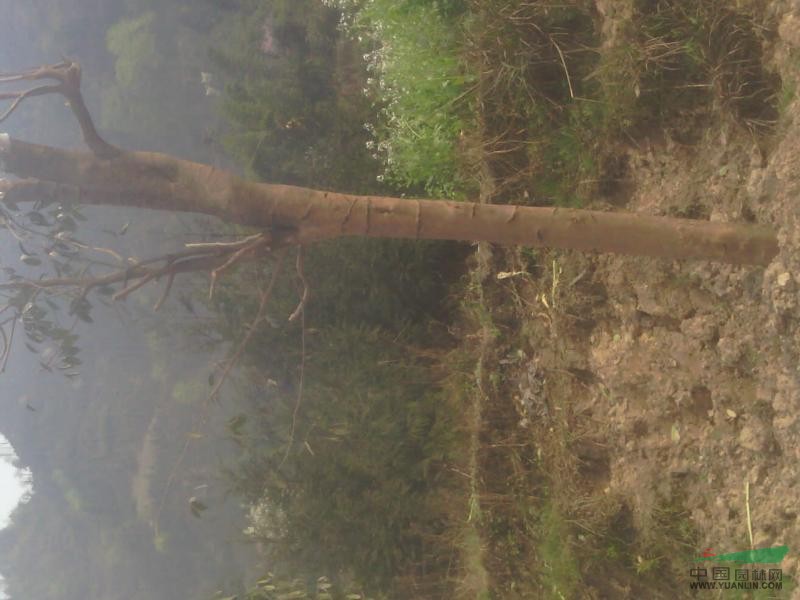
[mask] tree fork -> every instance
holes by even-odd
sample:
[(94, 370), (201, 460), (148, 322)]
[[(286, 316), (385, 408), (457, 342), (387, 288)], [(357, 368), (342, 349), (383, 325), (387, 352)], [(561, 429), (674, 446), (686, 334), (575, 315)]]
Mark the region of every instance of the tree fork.
[(292, 242), (303, 244), (343, 236), (356, 236), (474, 241), (657, 257), (669, 259), (702, 259), (737, 264), (767, 265), (778, 252), (777, 236), (768, 226), (712, 222), (636, 214), (581, 210), (353, 195), (282, 185), (252, 182), (213, 167), (156, 153), (126, 151), (109, 158), (86, 152), (64, 150), (23, 142), (4, 135), (0, 140), (0, 157), (6, 171), (34, 180), (6, 182), (3, 187), (8, 198), (20, 200), (63, 194), (89, 204), (121, 205), (210, 214), (227, 221), (263, 229), (282, 229), (294, 232)]

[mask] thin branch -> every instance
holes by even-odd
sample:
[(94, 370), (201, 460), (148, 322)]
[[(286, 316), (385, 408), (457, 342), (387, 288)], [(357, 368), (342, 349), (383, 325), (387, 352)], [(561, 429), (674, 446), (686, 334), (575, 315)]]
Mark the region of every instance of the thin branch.
[(294, 441), (295, 435), (297, 418), (303, 397), (304, 389), (304, 381), (306, 357), (306, 327), (305, 310), (301, 311), (301, 354), (300, 369), (298, 387), (298, 391), (292, 416), (292, 421), (289, 439), (284, 455), (278, 467), (279, 470), (288, 458)]
[(151, 271), (144, 275), (137, 281), (125, 287), (121, 290), (112, 295), (112, 300), (117, 301), (124, 300), (133, 292), (139, 289), (154, 279), (155, 279), (172, 267), (171, 263), (161, 269)]
[(21, 92), (4, 93), (0, 94), (0, 100), (4, 100), (14, 98), (14, 100), (7, 110), (0, 117), (0, 123), (6, 120), (26, 98), (52, 93), (56, 93), (60, 91), (60, 86), (54, 85), (44, 85)]
[[(221, 273), (235, 264), (244, 256), (249, 252), (254, 251), (270, 242), (270, 237), (259, 234), (254, 241), (244, 245), (233, 253), (222, 265), (212, 270), (211, 275), (211, 281), (209, 289), (209, 300), (212, 300), (217, 278)], [(228, 246), (233, 247), (230, 243)]]
[(246, 334), (233, 355), (226, 365), (225, 369), (209, 395), (209, 399), (213, 399), (216, 395), (235, 364), (239, 359), (246, 346), (263, 320), (264, 320), (266, 308), (281, 270), (285, 258), (286, 250), (285, 248), (278, 253), (275, 266), (269, 283), (266, 290), (261, 293), (260, 303), (256, 317), (250, 325)]
[(104, 158), (112, 158), (122, 154), (121, 150), (105, 141), (98, 133), (83, 99), (80, 88), (81, 78), (81, 68), (77, 62), (66, 60), (57, 64), (36, 68), (21, 72), (0, 74), (0, 84), (13, 82), (52, 79), (58, 81), (58, 85), (50, 85), (40, 86), (24, 92), (5, 93), (1, 99), (15, 98), (14, 102), (0, 119), (0, 122), (11, 114), (23, 100), (29, 97), (47, 94), (60, 94), (66, 98), (69, 106), (78, 122), (85, 142), (90, 149), (96, 156)]
[(302, 245), (298, 245), (297, 249), (296, 270), (298, 277), (303, 285), (303, 289), (300, 301), (298, 305), (288, 319), (289, 322), (294, 322), (300, 314), (304, 313), (305, 307), (309, 299), (310, 291), (308, 283), (304, 274), (304, 250)]
[[(46, 289), (63, 287), (78, 287), (91, 289), (100, 286), (123, 282), (127, 285), (129, 280), (145, 278), (149, 281), (160, 276), (171, 273), (176, 274), (198, 270), (215, 269), (220, 265), (220, 261), (226, 260), (226, 252), (221, 250), (215, 251), (208, 251), (197, 249), (178, 252), (141, 261), (129, 267), (114, 271), (106, 275), (95, 277), (60, 277), (33, 281), (28, 280), (0, 283), (0, 289)], [(127, 287), (115, 295), (117, 299), (122, 299), (134, 290)], [(156, 268), (148, 266), (160, 262), (166, 262), (165, 266)]]
[(303, 397), (306, 356), (306, 317), (305, 308), (309, 298), (310, 293), (308, 283), (304, 273), (304, 250), (302, 244), (298, 248), (296, 267), (297, 274), (303, 286), (302, 296), (298, 306), (289, 318), (290, 322), (294, 321), (299, 315), (301, 318), (301, 355), (300, 370), (298, 386), (298, 391), (292, 416), (292, 421), (288, 443), (283, 457), (278, 468), (282, 467), (288, 457), (294, 442), (295, 436), (297, 417)]
[(74, 239), (68, 238), (61, 241), (69, 245), (71, 245), (81, 249), (90, 250), (107, 254), (115, 258), (119, 263), (126, 263), (125, 259), (117, 252), (110, 248), (101, 247), (89, 245)]
[(204, 242), (186, 243), (185, 247), (189, 249), (216, 250), (219, 249), (226, 249), (232, 247), (239, 247), (264, 237), (266, 235), (261, 232), (256, 234), (245, 237), (239, 240), (224, 242)]
[(68, 61), (48, 66), (41, 66), (19, 72), (4, 73), (0, 74), (0, 83), (5, 83), (21, 81), (30, 81), (46, 79), (54, 79), (63, 84), (66, 80), (64, 69), (68, 68), (72, 63)]
[(16, 72), (6, 72), (0, 73), (0, 83), (11, 82), (23, 80), (32, 80), (49, 78), (61, 81), (62, 79), (59, 73), (60, 70), (70, 65), (71, 61), (65, 60), (57, 64), (46, 66), (40, 66), (33, 67)]
[(2, 362), (0, 365), (0, 373), (4, 373), (5, 371), (10, 354), (11, 347), (13, 342), (17, 319), (15, 317), (11, 322), (11, 329), (2, 358)]
[(162, 295), (154, 306), (153, 310), (158, 311), (161, 307), (168, 297), (173, 283), (175, 278), (175, 273), (170, 273)]
[[(0, 335), (3, 341), (3, 350), (0, 356), (5, 357), (6, 353), (8, 352), (10, 347), (8, 337), (5, 331), (4, 325), (0, 327)], [(0, 369), (0, 373), (3, 372), (4, 369)]]

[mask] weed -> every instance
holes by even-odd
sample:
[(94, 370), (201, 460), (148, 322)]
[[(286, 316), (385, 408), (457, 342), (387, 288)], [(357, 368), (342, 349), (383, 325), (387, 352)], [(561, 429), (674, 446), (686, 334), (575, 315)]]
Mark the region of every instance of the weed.
[(685, 506), (685, 496), (680, 492), (675, 490), (671, 496), (659, 498), (638, 534), (637, 543), (632, 546), (630, 560), (638, 574), (652, 576), (654, 581), (662, 580), (667, 573), (677, 577), (685, 577), (686, 556), (690, 556), (698, 544), (698, 534), (689, 517), (689, 513)]
[(540, 519), (540, 536), (541, 542), (538, 549), (543, 566), (542, 575), (543, 588), (550, 592), (550, 598), (575, 598), (581, 579), (578, 560), (568, 540), (569, 528), (556, 501), (551, 501), (543, 509)]
[(777, 102), (777, 108), (779, 115), (786, 115), (789, 107), (793, 102), (796, 96), (796, 83), (794, 82), (784, 81), (779, 94)]

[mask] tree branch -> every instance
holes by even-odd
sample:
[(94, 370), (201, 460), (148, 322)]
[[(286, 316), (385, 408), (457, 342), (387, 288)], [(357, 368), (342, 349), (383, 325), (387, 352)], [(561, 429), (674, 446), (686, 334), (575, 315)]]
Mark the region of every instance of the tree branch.
[(22, 81), (56, 80), (58, 83), (54, 85), (42, 85), (23, 92), (13, 92), (0, 94), (0, 100), (14, 99), (12, 103), (0, 118), (0, 123), (11, 115), (24, 100), (30, 97), (48, 94), (60, 94), (65, 97), (81, 129), (84, 141), (95, 156), (102, 158), (113, 158), (123, 153), (120, 149), (106, 142), (98, 133), (85, 103), (80, 89), (81, 79), (81, 68), (77, 62), (66, 60), (57, 64), (39, 67), (16, 73), (8, 73), (0, 74), (0, 84)]
[(297, 249), (296, 270), (299, 279), (303, 287), (299, 304), (289, 317), (287, 321), (293, 322), (303, 313), (310, 296), (310, 289), (304, 273), (304, 250), (302, 245), (298, 245)]
[[(126, 287), (115, 294), (115, 299), (123, 299), (146, 283), (165, 275), (172, 275), (201, 270), (218, 270), (223, 267), (228, 268), (245, 257), (248, 252), (253, 252), (252, 258), (258, 257), (256, 250), (266, 248), (270, 239), (268, 235), (258, 234), (238, 241), (210, 244), (186, 244), (186, 250), (140, 261), (126, 268), (120, 268), (105, 275), (93, 277), (62, 277), (34, 280), (24, 280), (0, 283), (0, 289), (18, 289), (25, 288), (37, 290), (56, 288), (79, 287), (88, 291), (99, 286), (124, 282)], [(139, 280), (135, 284), (127, 285), (131, 279)], [(156, 267), (150, 266), (161, 262), (166, 264)], [(83, 246), (95, 250), (95, 247)]]
[(14, 111), (26, 98), (53, 93), (59, 93), (59, 86), (49, 85), (44, 85), (22, 92), (0, 93), (0, 100), (14, 99), (14, 100), (7, 110), (0, 117), (0, 123), (6, 120)]

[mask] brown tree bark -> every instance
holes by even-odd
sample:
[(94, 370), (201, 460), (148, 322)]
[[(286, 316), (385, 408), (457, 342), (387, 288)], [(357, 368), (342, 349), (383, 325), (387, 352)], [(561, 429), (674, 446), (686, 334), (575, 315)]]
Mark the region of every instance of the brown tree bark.
[(341, 236), (356, 236), (474, 241), (658, 257), (669, 259), (704, 259), (737, 264), (767, 265), (778, 252), (776, 235), (768, 226), (713, 222), (642, 215), (558, 208), (545, 208), (353, 195), (248, 181), (209, 166), (161, 154), (139, 152), (93, 153), (56, 149), (5, 137), (0, 143), (0, 157), (6, 171), (28, 180), (3, 184), (7, 197), (21, 199), (66, 194), (85, 203), (129, 206), (210, 214), (230, 222), (279, 233), (287, 242), (305, 244)]
[(5, 170), (29, 181), (3, 183), (2, 190), (8, 198), (34, 197), (38, 194), (72, 194), (83, 202), (204, 213), (229, 221), (266, 230), (280, 243), (306, 244), (340, 236), (357, 236), (474, 241), (638, 255), (676, 259), (704, 259), (739, 264), (767, 265), (778, 251), (775, 233), (765, 226), (719, 223), (631, 214), (556, 208), (541, 208), (351, 195), (289, 186), (252, 182), (208, 166), (157, 153), (125, 152), (105, 142), (96, 130), (80, 92), (81, 68), (76, 62), (68, 61), (13, 74), (0, 74), (0, 82), (53, 81), (22, 92), (0, 93), (0, 99), (14, 100), (0, 119), (1, 123), (28, 97), (60, 93), (68, 102), (91, 152), (66, 151), (0, 136), (0, 156)]

